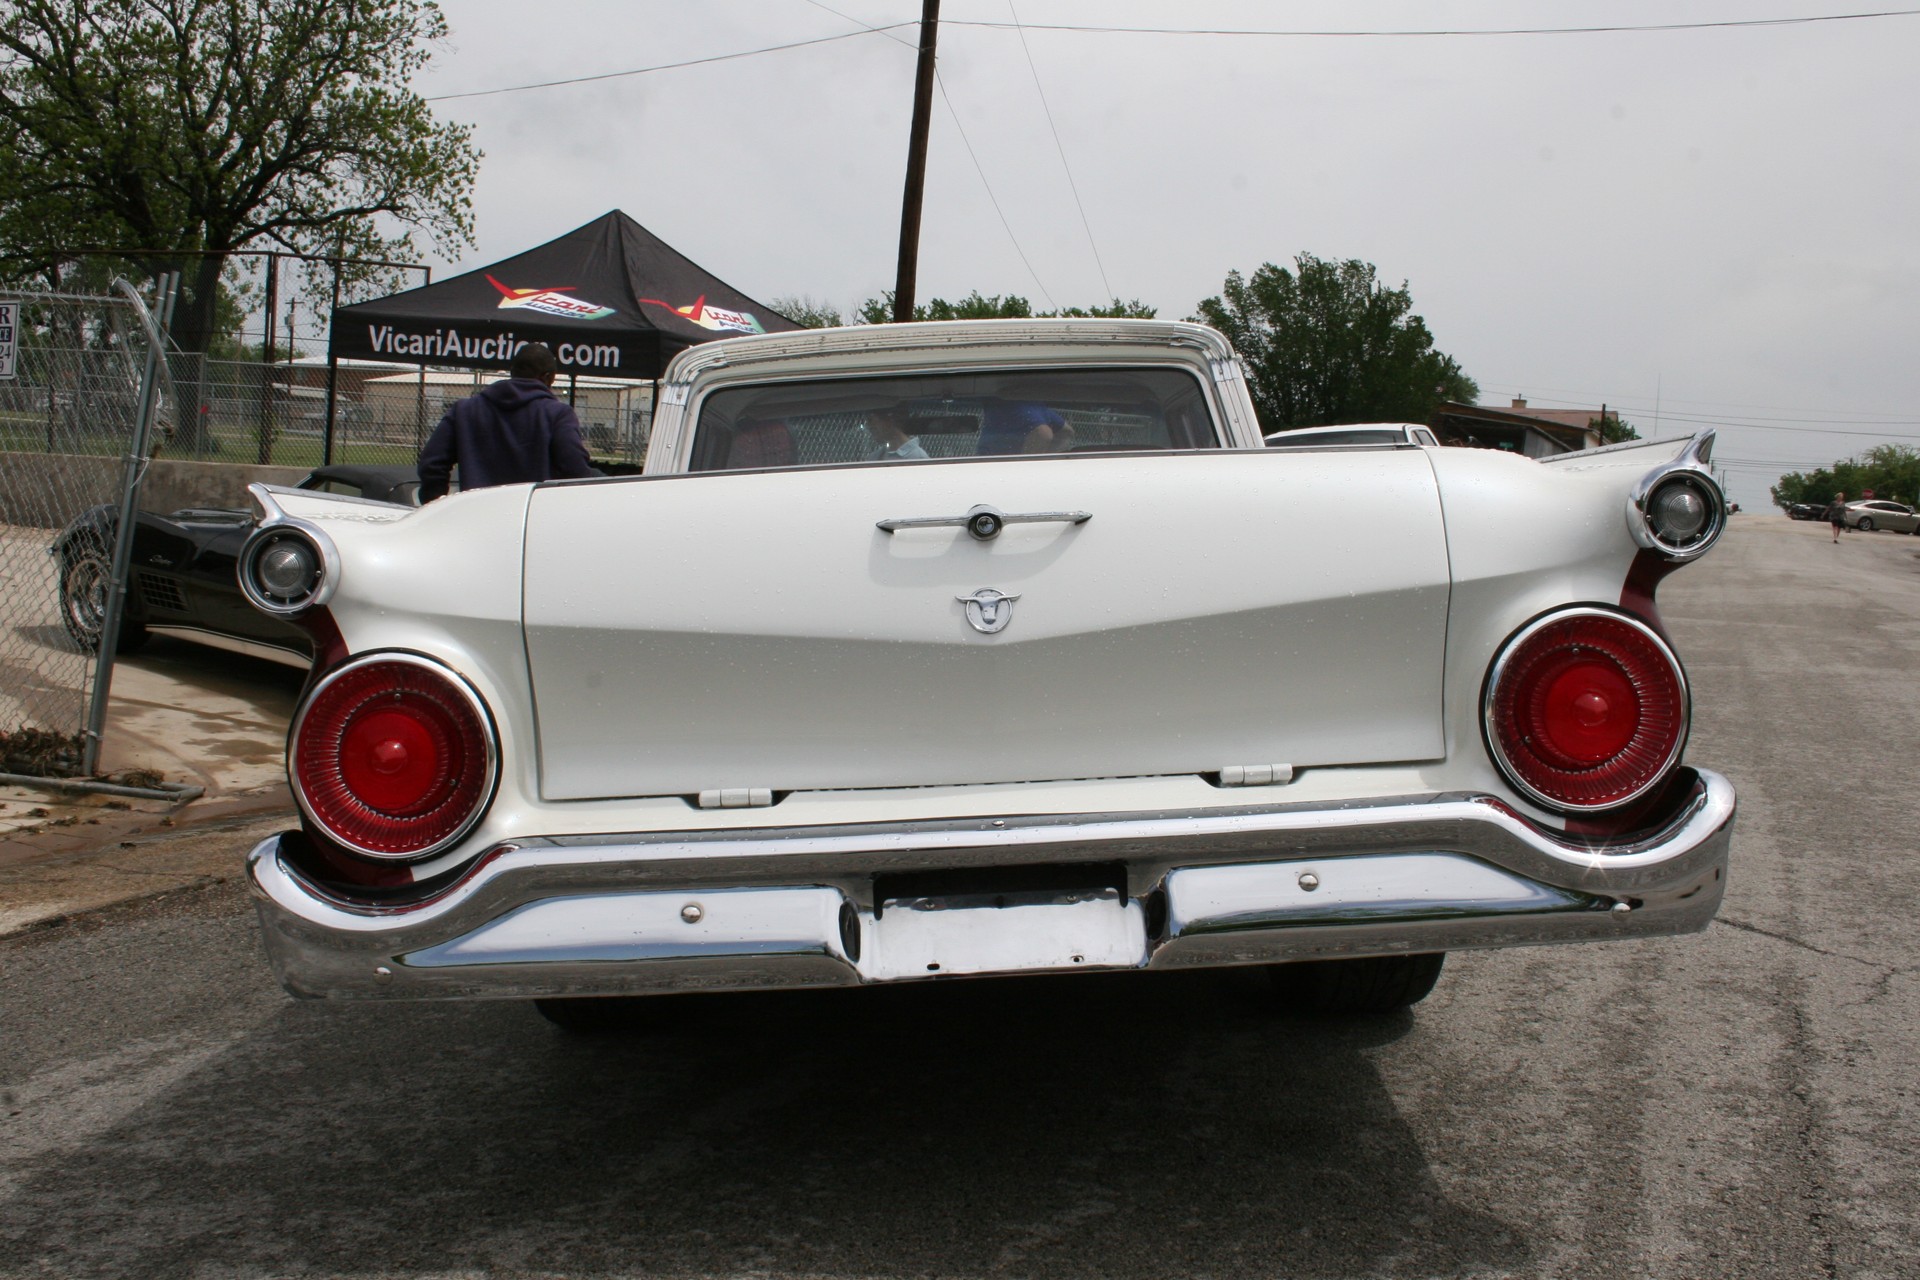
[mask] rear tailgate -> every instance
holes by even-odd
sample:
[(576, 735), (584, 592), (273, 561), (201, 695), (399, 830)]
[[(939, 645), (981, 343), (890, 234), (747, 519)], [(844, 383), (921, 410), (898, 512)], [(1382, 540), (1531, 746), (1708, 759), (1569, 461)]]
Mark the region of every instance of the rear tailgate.
[[(1332, 765), (1434, 759), (1443, 753), (1441, 696), (1449, 574), (1443, 523), (1430, 466), (1420, 450), (1325, 454), (1234, 452), (1018, 458), (691, 475), (536, 488), (528, 514), (524, 603), (545, 797), (552, 799), (684, 794), (715, 788), (864, 788), (1209, 772), (1244, 764)], [(988, 542), (951, 527), (879, 530), (882, 519), (961, 515), (979, 504), (1011, 513), (1088, 511), (1086, 523), (1012, 524)], [(986, 587), (1016, 598), (1004, 630), (983, 633), (960, 598)]]

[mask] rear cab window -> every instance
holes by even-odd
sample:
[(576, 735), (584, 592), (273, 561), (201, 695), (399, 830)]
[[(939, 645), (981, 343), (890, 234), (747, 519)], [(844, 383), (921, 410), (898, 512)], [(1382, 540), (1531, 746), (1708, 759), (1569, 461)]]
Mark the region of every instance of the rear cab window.
[(1068, 369), (976, 370), (778, 382), (717, 389), (699, 404), (689, 468), (693, 472), (986, 458), (1039, 453), (1079, 454), (1217, 449), (1224, 446), (1200, 380), (1179, 367), (1079, 367)]

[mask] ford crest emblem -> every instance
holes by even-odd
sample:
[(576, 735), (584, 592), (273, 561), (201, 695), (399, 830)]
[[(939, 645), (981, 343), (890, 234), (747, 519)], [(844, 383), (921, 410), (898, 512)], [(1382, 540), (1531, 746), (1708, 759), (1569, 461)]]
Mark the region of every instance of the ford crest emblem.
[(1005, 629), (1011, 620), (1013, 603), (1021, 597), (1016, 594), (1010, 595), (991, 588), (982, 588), (969, 595), (956, 597), (965, 607), (965, 614), (969, 625), (982, 634), (995, 634)]

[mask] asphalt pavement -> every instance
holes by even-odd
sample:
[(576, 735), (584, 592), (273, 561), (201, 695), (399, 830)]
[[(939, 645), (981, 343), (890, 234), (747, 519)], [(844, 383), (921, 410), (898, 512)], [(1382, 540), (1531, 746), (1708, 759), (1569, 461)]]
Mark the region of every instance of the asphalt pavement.
[[(607, 1040), (566, 1036), (519, 1003), (348, 1005), (291, 1002), (267, 974), (244, 891), (233, 879), (134, 900), (0, 939), (0, 1276), (799, 1277), (1257, 1277), (1900, 1278), (1920, 1273), (1920, 862), (1913, 853), (1912, 727), (1920, 715), (1920, 538), (1856, 535), (1758, 515), (1739, 518), (1723, 547), (1660, 589), (1698, 700), (1689, 758), (1728, 773), (1742, 793), (1728, 892), (1719, 921), (1699, 936), (1452, 955), (1433, 997), (1402, 1017), (1327, 1023), (1277, 1016), (1247, 971), (943, 983), (858, 991), (666, 998), (646, 1031)], [(204, 842), (235, 869), (246, 842), (237, 831)]]

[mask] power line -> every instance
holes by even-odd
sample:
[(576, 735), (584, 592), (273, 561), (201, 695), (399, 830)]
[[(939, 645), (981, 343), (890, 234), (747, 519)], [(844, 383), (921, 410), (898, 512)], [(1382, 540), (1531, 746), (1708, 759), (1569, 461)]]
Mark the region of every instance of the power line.
[(1701, 426), (1712, 426), (1750, 430), (1784, 432), (1802, 436), (1847, 437), (1900, 440), (1920, 440), (1920, 429), (1898, 432), (1889, 432), (1858, 430), (1842, 427), (1827, 429), (1817, 427), (1780, 425), (1701, 415), (1680, 415), (1669, 413), (1663, 415), (1662, 421)]
[[(1903, 431), (1881, 431), (1858, 429), (1855, 424), (1780, 423), (1709, 413), (1676, 413), (1669, 411), (1662, 414), (1662, 421), (1711, 426), (1737, 427), (1742, 429), (1784, 432), (1812, 436), (1855, 436), (1871, 438), (1907, 439), (1920, 437), (1920, 424), (1881, 423), (1863, 424), (1859, 426), (1908, 425), (1911, 429)], [(1625, 409), (1631, 406), (1610, 404), (1609, 409)]]
[[(918, 43), (890, 33), (891, 27), (875, 27), (842, 11), (835, 9), (819, 0), (806, 0), (806, 2), (828, 13), (861, 27), (864, 31), (887, 35), (889, 39), (917, 52)], [(910, 23), (894, 25), (916, 25)]]
[[(981, 20), (944, 19), (944, 26), (1016, 31), (1037, 30), (1092, 34), (1297, 38), (1439, 38), (1618, 34), (1775, 27), (1920, 16), (1920, 8), (1842, 14), (1658, 24), (1523, 28), (1368, 30), (1145, 27), (1055, 23), (1043, 24)], [(909, 21), (875, 26), (863, 25), (860, 31), (766, 46), (676, 62), (534, 83), (427, 96), (425, 102), (440, 102), (529, 91), (630, 77), (745, 58), (828, 43), (870, 33), (883, 34), (916, 24)], [(820, 7), (850, 21), (859, 22), (820, 3)]]
[[(1733, 422), (1739, 425), (1786, 424), (1805, 424), (1845, 434), (1852, 427), (1909, 427), (1920, 430), (1920, 419), (1896, 414), (1800, 407), (1788, 409), (1767, 405), (1667, 397), (1659, 411), (1663, 419)], [(1550, 395), (1538, 395), (1530, 388), (1526, 398), (1534, 407), (1553, 406), (1588, 410), (1603, 400), (1609, 410), (1622, 414), (1652, 413), (1656, 407), (1646, 402), (1616, 398), (1613, 394), (1561, 388), (1546, 388), (1578, 399), (1565, 399)], [(1525, 380), (1493, 380), (1489, 383), (1524, 386)], [(1758, 414), (1732, 414), (1737, 409), (1757, 409), (1769, 412)], [(1691, 410), (1673, 410), (1675, 403), (1694, 406)]]
[[(1009, 239), (1026, 268), (1036, 287), (1054, 310), (1059, 310), (1058, 306), (1037, 274), (1014, 233), (980, 162), (948, 93), (943, 79), (936, 68), (935, 80), (953, 123), (972, 161), (983, 186)], [(807, 0), (811, 5), (862, 28), (864, 32), (887, 34), (889, 28), (871, 26), (852, 16), (833, 8), (819, 0)], [(888, 37), (917, 51), (918, 45), (895, 36)], [(1098, 262), (1097, 249), (1095, 255)]]
[(1722, 465), (1757, 468), (1768, 468), (1797, 467), (1807, 465), (1804, 459), (1757, 458), (1740, 456), (1721, 456), (1717, 450), (1713, 460), (1716, 465)]
[[(1877, 415), (1869, 417), (1845, 417), (1834, 415), (1823, 415), (1811, 417), (1779, 417), (1740, 415), (1740, 422), (1751, 424), (1777, 424), (1821, 426), (1843, 430), (1851, 426), (1874, 427), (1910, 427), (1920, 430), (1920, 421), (1888, 415)], [(1670, 409), (1663, 410), (1663, 416), (1685, 419), (1691, 414), (1715, 412), (1710, 408), (1676, 412)], [(1609, 408), (1618, 409), (1633, 408), (1629, 403), (1610, 404)]]
[[(1602, 25), (1567, 27), (1367, 30), (1143, 27), (1059, 23), (1026, 25), (1027, 29), (1078, 33), (1293, 38), (1426, 38), (1581, 35), (1633, 33), (1663, 33), (1705, 30), (1775, 27), (1918, 16), (1920, 9), (1895, 10), (1773, 18), (1630, 25)], [(951, 20), (947, 25), (1006, 30), (1010, 24), (989, 20)]]
[[(1816, 418), (1777, 419), (1784, 420), (1829, 421), (1837, 414), (1854, 420), (1887, 423), (1904, 423), (1912, 420), (1908, 417), (1879, 413), (1868, 414), (1861, 411), (1799, 406), (1791, 407), (1719, 400), (1701, 400), (1684, 397), (1666, 397), (1667, 402), (1716, 408), (1753, 409), (1782, 413), (1823, 415)], [(1545, 403), (1584, 407), (1603, 399), (1614, 408), (1613, 395), (1586, 389), (1573, 389), (1557, 387), (1540, 387), (1524, 378), (1494, 378), (1486, 380), (1489, 385), (1507, 385), (1526, 388), (1527, 397)], [(1535, 396), (1538, 391), (1551, 392), (1579, 398), (1572, 400), (1558, 399), (1553, 395)]]
[(989, 182), (948, 94), (943, 78), (936, 71), (935, 80), (945, 103), (991, 202), (1010, 240), (1037, 287), (1052, 310), (1059, 310), (1058, 305), (1038, 275), (1020, 244)]
[[(1908, 426), (1920, 428), (1920, 419), (1889, 414), (1866, 414), (1850, 410), (1797, 409), (1788, 411), (1796, 416), (1741, 415), (1741, 421), (1755, 423), (1796, 423), (1835, 426), (1854, 424), (1865, 426)], [(1592, 395), (1582, 392), (1569, 392), (1583, 398), (1571, 400), (1529, 394), (1528, 399), (1541, 405), (1556, 405), (1571, 408), (1590, 408), (1593, 402), (1604, 399), (1609, 409), (1624, 412), (1649, 412), (1651, 408), (1644, 402), (1614, 399), (1611, 395)], [(1727, 410), (1745, 408), (1772, 409), (1776, 407), (1709, 401), (1667, 399), (1667, 404), (1679, 403), (1697, 406), (1695, 413), (1723, 413)], [(1685, 416), (1686, 412), (1664, 408), (1661, 416)]]
[(521, 92), (643, 75), (651, 73), (728, 61), (848, 39), (871, 33), (883, 34), (894, 29), (917, 24), (905, 22), (879, 27), (867, 27), (860, 31), (850, 32), (671, 63), (521, 85), (425, 97), (425, 102), (437, 102)]
[(1013, 0), (1008, 0), (1009, 10), (1013, 17), (1016, 30), (1039, 96), (1078, 210), (1089, 245), (1101, 276), (1105, 300), (1118, 299), (1110, 284), (1084, 206), (1065, 153), (1063, 144), (1044, 92), (1024, 31), (1021, 27)]

